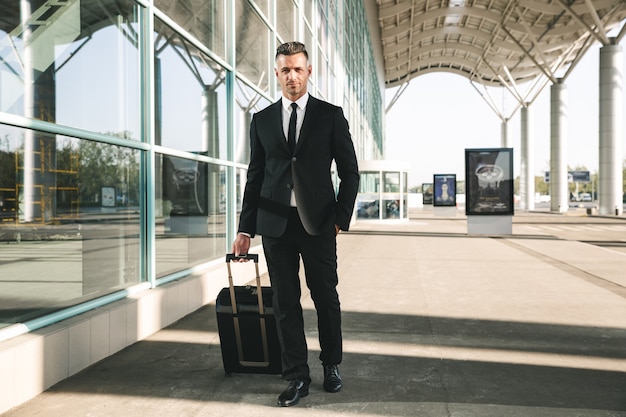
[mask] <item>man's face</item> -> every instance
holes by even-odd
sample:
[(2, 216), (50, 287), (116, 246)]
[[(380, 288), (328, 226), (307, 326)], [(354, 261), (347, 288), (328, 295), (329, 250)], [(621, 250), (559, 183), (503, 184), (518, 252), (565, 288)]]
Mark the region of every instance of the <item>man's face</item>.
[(276, 63), (275, 74), (281, 86), (283, 95), (293, 101), (303, 96), (307, 91), (308, 78), (311, 75), (312, 69), (303, 53), (299, 53), (294, 55), (279, 55)]

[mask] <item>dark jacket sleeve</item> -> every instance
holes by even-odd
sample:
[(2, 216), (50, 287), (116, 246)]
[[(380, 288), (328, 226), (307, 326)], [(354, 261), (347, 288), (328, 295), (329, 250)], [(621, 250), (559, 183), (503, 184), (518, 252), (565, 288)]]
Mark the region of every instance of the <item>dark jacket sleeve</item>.
[(348, 231), (358, 191), (360, 178), (356, 154), (349, 130), (349, 126), (341, 108), (337, 108), (334, 117), (334, 157), (338, 176), (340, 180), (335, 209), (336, 217), (336, 223), (342, 230)]

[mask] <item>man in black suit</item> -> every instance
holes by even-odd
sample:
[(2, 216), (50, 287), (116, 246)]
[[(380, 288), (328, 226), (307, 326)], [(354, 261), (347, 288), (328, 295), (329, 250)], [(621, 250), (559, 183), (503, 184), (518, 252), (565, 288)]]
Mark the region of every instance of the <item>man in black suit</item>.
[[(337, 367), (342, 361), (342, 344), (340, 304), (336, 287), (338, 282), (337, 269), (336, 236), (340, 230), (348, 230), (358, 190), (359, 178), (357, 160), (348, 125), (341, 108), (310, 96), (307, 90), (308, 79), (312, 72), (305, 45), (298, 42), (289, 42), (277, 47), (275, 73), (282, 90), (282, 99), (253, 115), (250, 130), (251, 155), (237, 237), (233, 244), (233, 253), (237, 255), (246, 254), (250, 246), (250, 238), (257, 234), (261, 235), (271, 283), (274, 293), (274, 305), (282, 351), (283, 378), (289, 381), (288, 388), (278, 397), (278, 405), (286, 407), (297, 404), (300, 398), (308, 395), (311, 380), (307, 359), (308, 355), (304, 329), (299, 275), (300, 257), (304, 265), (306, 281), (317, 311), (321, 361), (324, 369), (324, 390), (337, 393), (342, 387), (342, 380)], [(334, 159), (340, 181), (339, 190), (335, 192), (331, 175), (331, 165)]]

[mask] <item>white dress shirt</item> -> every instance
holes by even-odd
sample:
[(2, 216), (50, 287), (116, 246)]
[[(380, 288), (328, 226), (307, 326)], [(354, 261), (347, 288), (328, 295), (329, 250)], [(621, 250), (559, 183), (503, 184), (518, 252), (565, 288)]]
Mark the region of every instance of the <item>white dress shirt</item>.
[[(309, 96), (308, 92), (294, 102), (297, 104), (296, 135), (296, 143), (297, 143), (302, 125)], [(289, 122), (291, 114), (293, 110), (291, 106), (292, 101), (284, 96), (282, 96), (282, 117), (284, 137), (287, 138), (288, 134)], [(290, 205), (293, 207), (297, 207), (295, 193), (292, 189)]]

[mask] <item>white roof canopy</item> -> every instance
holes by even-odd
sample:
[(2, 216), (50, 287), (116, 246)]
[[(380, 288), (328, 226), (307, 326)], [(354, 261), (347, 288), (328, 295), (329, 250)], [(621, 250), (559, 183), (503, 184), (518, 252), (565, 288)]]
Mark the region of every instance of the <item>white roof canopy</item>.
[[(452, 72), (484, 86), (499, 86), (507, 88), (521, 104), (532, 101), (547, 82), (556, 83), (559, 78), (565, 78), (594, 42), (606, 45), (618, 43), (625, 31), (623, 22), (626, 17), (626, 0), (377, 0), (384, 58), (385, 82), (387, 88), (401, 86), (417, 76), (433, 72)], [(532, 83), (524, 92), (518, 87), (525, 83)], [(608, 32), (615, 29), (616, 33), (611, 39)]]

